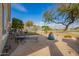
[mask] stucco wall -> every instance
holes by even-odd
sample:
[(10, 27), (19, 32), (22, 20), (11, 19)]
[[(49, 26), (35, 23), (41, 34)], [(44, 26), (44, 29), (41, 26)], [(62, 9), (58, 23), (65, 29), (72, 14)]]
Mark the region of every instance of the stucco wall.
[(2, 41), (2, 6), (0, 2), (0, 55), (1, 53), (2, 47), (1, 49)]
[(2, 51), (6, 41), (7, 36), (6, 32), (4, 35), (4, 18), (3, 13), (4, 15), (4, 8), (5, 8), (0, 2), (0, 55)]

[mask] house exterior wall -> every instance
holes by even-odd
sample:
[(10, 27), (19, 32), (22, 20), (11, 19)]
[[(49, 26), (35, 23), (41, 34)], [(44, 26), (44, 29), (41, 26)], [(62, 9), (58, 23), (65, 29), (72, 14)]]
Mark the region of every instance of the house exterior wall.
[(2, 47), (2, 40), (3, 28), (3, 22), (2, 17), (3, 19), (2, 14), (3, 16), (2, 11), (2, 4), (0, 2), (0, 53), (1, 55)]
[[(10, 26), (10, 4), (8, 4), (0, 3), (0, 55), (2, 51), (4, 46), (7, 39), (6, 39), (8, 34), (7, 34), (9, 26)], [(4, 15), (5, 17), (4, 12), (4, 8), (6, 11), (6, 20), (5, 18), (6, 22), (6, 33), (4, 33)]]

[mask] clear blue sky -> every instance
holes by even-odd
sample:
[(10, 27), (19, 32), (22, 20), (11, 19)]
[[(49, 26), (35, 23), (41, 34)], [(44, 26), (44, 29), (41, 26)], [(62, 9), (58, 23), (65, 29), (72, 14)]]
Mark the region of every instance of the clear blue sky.
[(49, 3), (23, 3), (19, 4), (18, 3), (14, 4), (11, 4), (11, 20), (13, 16), (14, 17), (15, 17), (20, 19), (24, 21), (22, 22), (26, 22), (27, 20), (31, 20), (35, 23), (38, 24), (36, 23), (41, 24), (42, 23), (43, 17), (43, 13), (47, 10), (51, 8), (51, 7), (54, 8), (58, 5), (57, 4)]
[[(58, 4), (52, 3), (18, 3), (14, 4), (16, 3), (13, 4), (12, 2), (11, 7), (11, 21), (13, 17), (19, 18), (20, 19), (24, 21), (22, 22), (25, 22), (29, 20), (32, 20), (35, 24), (42, 25), (43, 25), (43, 21), (41, 20), (45, 19), (43, 17), (43, 13), (49, 9), (51, 8), (55, 8), (59, 5)], [(59, 25), (57, 24), (51, 24), (53, 25), (49, 24), (49, 26), (51, 26), (55, 28), (63, 28), (64, 26), (60, 24)], [(72, 28), (74, 26), (78, 24), (76, 24), (71, 26)]]

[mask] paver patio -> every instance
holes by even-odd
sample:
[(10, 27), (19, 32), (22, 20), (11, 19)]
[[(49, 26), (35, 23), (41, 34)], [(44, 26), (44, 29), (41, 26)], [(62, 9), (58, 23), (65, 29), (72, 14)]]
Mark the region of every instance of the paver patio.
[(49, 40), (45, 37), (40, 35), (38, 35), (38, 38), (39, 42), (36, 42), (28, 40), (26, 43), (22, 44), (20, 44), (17, 48), (11, 55), (12, 55), (16, 56), (14, 55), (21, 56), (27, 56), (25, 55), (30, 56), (28, 55), (35, 56), (51, 56), (49, 55), (54, 56), (64, 56), (62, 55), (67, 56), (76, 56), (79, 54), (77, 52), (68, 45), (66, 45), (68, 44), (62, 41), (61, 42), (57, 40), (58, 41), (54, 40), (56, 41)]

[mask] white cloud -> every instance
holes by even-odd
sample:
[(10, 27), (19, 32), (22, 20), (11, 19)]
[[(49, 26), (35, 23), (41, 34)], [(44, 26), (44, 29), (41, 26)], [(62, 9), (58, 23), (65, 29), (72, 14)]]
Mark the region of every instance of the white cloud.
[(13, 6), (11, 7), (19, 11), (23, 12), (27, 12), (27, 9), (23, 6), (19, 4), (10, 4)]
[(39, 22), (35, 23), (36, 25), (43, 26), (44, 24), (44, 22)]
[[(51, 28), (58, 29), (64, 29), (65, 27), (65, 26), (61, 24), (56, 24), (54, 23), (52, 24), (53, 23), (47, 25), (51, 27)], [(39, 22), (35, 23), (36, 25), (43, 26), (44, 24), (44, 22), (40, 22), (38, 23)]]
[(70, 25), (69, 28), (74, 28), (79, 27), (79, 23), (74, 23)]
[(64, 29), (65, 26), (61, 24), (57, 24), (53, 23), (54, 24), (50, 24), (48, 25), (52, 28), (59, 29)]

